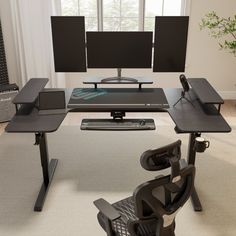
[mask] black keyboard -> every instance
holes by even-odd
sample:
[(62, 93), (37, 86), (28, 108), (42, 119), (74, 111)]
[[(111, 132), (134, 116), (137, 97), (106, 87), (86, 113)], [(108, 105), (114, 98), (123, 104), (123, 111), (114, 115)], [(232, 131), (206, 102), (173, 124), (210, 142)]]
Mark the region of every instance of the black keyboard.
[(121, 120), (107, 119), (83, 119), (81, 123), (81, 130), (121, 130), (125, 131), (130, 130), (155, 130), (155, 124), (153, 119), (125, 119)]

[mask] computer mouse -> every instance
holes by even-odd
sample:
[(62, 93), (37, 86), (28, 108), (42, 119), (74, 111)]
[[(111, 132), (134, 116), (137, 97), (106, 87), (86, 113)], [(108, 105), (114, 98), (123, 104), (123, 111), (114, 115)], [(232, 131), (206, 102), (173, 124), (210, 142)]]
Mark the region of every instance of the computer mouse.
[(146, 123), (146, 121), (144, 120), (140, 120), (140, 126), (144, 126)]

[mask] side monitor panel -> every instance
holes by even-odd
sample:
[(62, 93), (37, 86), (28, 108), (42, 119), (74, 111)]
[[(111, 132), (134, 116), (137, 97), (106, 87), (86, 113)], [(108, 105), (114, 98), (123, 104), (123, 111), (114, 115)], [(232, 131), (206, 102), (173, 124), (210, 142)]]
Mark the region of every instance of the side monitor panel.
[(159, 16), (161, 17), (156, 17), (155, 22), (155, 30), (154, 51), (154, 55), (153, 72), (184, 72), (185, 70), (186, 49), (187, 45), (188, 28), (189, 16)]
[(86, 64), (85, 41), (85, 25), (83, 16), (52, 16), (51, 19), (52, 33), (54, 56), (55, 72), (86, 72)]

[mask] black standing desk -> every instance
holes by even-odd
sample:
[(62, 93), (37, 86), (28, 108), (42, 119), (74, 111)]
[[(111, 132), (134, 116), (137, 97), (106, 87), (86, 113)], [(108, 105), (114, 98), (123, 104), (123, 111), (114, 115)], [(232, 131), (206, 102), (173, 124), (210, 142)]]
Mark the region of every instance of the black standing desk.
[[(86, 103), (71, 106), (74, 108), (68, 108), (68, 111), (85, 112), (99, 112), (121, 110), (136, 112), (156, 112), (165, 111), (169, 113), (176, 125), (175, 131), (178, 133), (190, 133), (188, 153), (188, 164), (195, 164), (195, 159), (196, 153), (194, 149), (194, 142), (196, 137), (201, 135), (204, 132), (230, 132), (231, 128), (217, 110), (212, 104), (201, 104), (192, 91), (190, 93), (194, 106), (184, 101), (177, 104), (175, 108), (173, 105), (181, 95), (182, 89), (164, 89), (164, 92), (168, 101), (170, 108), (166, 106), (160, 110), (160, 105), (154, 106), (146, 105), (146, 100), (142, 102), (142, 106), (132, 106), (132, 104), (124, 104), (123, 102), (114, 108), (109, 102), (109, 105), (101, 103), (101, 100), (96, 106), (96, 101), (100, 101), (95, 97), (86, 104)], [(49, 165), (49, 159), (47, 149), (47, 144), (46, 133), (56, 131), (67, 114), (53, 115), (39, 115), (38, 110), (34, 108), (34, 104), (23, 104), (6, 128), (6, 132), (31, 133), (35, 133), (35, 144), (38, 144), (40, 149), (40, 154), (44, 180), (34, 207), (34, 211), (41, 211), (48, 191), (50, 186), (57, 163), (57, 159), (52, 159)], [(115, 89), (107, 90), (106, 95), (112, 97), (112, 93), (118, 100), (127, 89), (119, 88), (121, 89)], [(200, 211), (202, 208), (195, 189), (192, 197), (194, 209)], [(72, 92), (71, 88), (65, 90), (67, 104)], [(137, 93), (139, 97), (145, 90), (133, 89), (129, 89), (129, 91), (133, 91), (134, 94)], [(156, 97), (155, 93), (157, 93), (160, 89), (148, 89), (145, 91), (150, 91)], [(159, 104), (158, 102), (154, 102), (154, 104)]]

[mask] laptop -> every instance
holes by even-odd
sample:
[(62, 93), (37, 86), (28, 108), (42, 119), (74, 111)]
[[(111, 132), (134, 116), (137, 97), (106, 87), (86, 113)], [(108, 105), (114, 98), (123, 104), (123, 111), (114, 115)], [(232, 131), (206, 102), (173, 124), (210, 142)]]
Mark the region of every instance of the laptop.
[(61, 114), (65, 114), (66, 112), (65, 93), (65, 91), (63, 90), (47, 90), (39, 92), (39, 115), (46, 115)]

